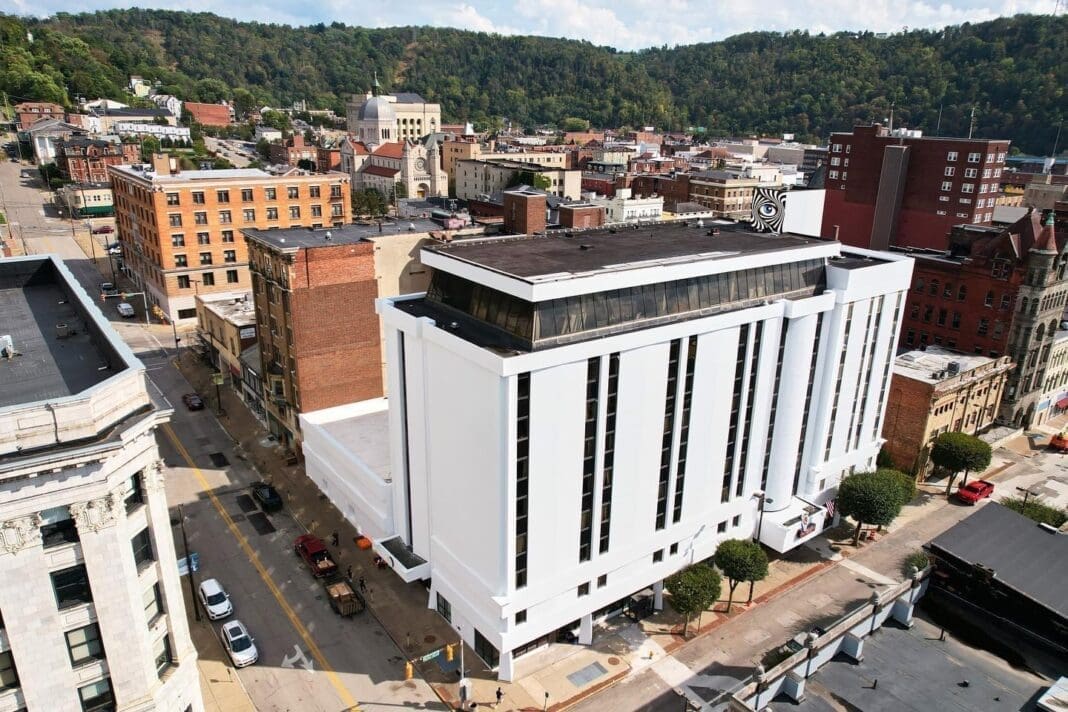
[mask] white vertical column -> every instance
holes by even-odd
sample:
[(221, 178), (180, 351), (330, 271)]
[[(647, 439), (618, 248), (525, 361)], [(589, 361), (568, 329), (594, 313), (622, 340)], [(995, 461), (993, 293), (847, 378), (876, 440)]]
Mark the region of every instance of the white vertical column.
[(767, 481), (765, 507), (766, 511), (776, 511), (786, 506), (793, 494), (793, 484), (798, 450), (804, 445), (800, 441), (805, 402), (809, 381), (816, 326), (819, 314), (812, 314), (790, 320), (786, 335), (786, 340), (776, 413), (774, 436), (771, 447)]

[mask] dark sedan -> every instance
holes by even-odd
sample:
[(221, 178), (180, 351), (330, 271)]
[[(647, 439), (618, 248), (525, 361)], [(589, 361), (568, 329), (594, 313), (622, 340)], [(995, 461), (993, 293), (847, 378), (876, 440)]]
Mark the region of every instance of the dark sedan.
[(187, 408), (192, 411), (204, 409), (205, 405), (201, 397), (195, 393), (188, 393), (182, 396), (182, 399)]
[(273, 512), (281, 510), (283, 506), (283, 502), (279, 494), (275, 488), (269, 484), (265, 483), (257, 483), (252, 485), (252, 496), (258, 503), (265, 512)]

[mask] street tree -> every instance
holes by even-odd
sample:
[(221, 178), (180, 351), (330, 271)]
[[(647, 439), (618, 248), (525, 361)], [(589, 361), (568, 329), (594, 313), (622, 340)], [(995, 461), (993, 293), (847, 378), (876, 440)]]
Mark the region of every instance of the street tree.
[(863, 524), (887, 526), (899, 515), (904, 503), (901, 483), (892, 470), (878, 470), (873, 472), (862, 472), (848, 476), (840, 483), (837, 498), (838, 507), (841, 514), (852, 517), (857, 523), (853, 539), (854, 547), (858, 544)]
[(729, 591), (727, 613), (731, 610), (735, 588), (743, 581), (748, 581), (750, 585), (749, 603), (751, 602), (754, 583), (767, 577), (768, 571), (768, 560), (764, 549), (758, 543), (748, 539), (730, 539), (721, 543), (715, 552), (714, 561), (716, 565), (728, 579)]
[(1000, 501), (1000, 504), (1036, 522), (1059, 528), (1068, 522), (1068, 510), (1046, 505), (1032, 499), (1028, 500), (1020, 497), (1011, 497)]
[(721, 594), (721, 578), (719, 572), (705, 563), (698, 563), (687, 567), (667, 578), (665, 585), (670, 594), (670, 604), (675, 611), (686, 617), (684, 628), (684, 638), (687, 633), (689, 621), (694, 614), (700, 614), (716, 602)]
[(937, 437), (931, 451), (930, 458), (935, 465), (949, 472), (946, 490), (946, 496), (950, 495), (957, 475), (963, 471), (964, 477), (962, 484), (967, 484), (968, 474), (972, 471), (981, 471), (987, 468), (991, 461), (992, 451), (989, 444), (976, 437), (960, 432), (947, 432)]

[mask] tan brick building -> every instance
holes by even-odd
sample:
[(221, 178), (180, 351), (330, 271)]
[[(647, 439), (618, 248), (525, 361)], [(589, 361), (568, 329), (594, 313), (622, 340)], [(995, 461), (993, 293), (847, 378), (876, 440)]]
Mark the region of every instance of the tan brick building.
[(246, 245), (239, 232), (243, 229), (297, 228), (341, 226), (351, 221), (351, 194), (348, 175), (338, 173), (314, 174), (293, 170), (277, 176), (255, 169), (179, 171), (167, 156), (159, 156), (151, 169), (143, 170), (138, 166), (109, 166), (113, 187), (118, 237), (123, 246), (124, 272), (147, 293), (148, 300), (173, 321), (196, 319), (195, 295), (204, 293), (244, 291), (251, 289)]
[(884, 448), (899, 469), (912, 472), (922, 481), (930, 470), (928, 457), (935, 437), (946, 432), (962, 432), (972, 435), (982, 433), (994, 423), (1004, 387), (1014, 365), (1009, 357), (989, 358), (976, 355), (967, 355), (933, 346), (925, 351), (911, 351), (898, 356), (894, 365), (882, 434), (886, 442)]
[(709, 171), (691, 176), (689, 181), (690, 201), (711, 209), (716, 217), (748, 220), (752, 215), (752, 200), (755, 189), (761, 186), (761, 182), (755, 178), (740, 178), (724, 171)]

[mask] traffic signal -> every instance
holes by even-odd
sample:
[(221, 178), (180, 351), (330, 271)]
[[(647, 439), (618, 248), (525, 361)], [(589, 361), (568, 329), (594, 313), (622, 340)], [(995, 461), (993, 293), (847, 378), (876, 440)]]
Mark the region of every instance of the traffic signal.
[(449, 662), (453, 661), (454, 657), (454, 653), (453, 644), (447, 644), (445, 647), (445, 659)]
[(412, 680), (414, 673), (414, 669), (413, 665), (410, 661), (406, 661), (405, 666), (404, 679), (407, 681)]

